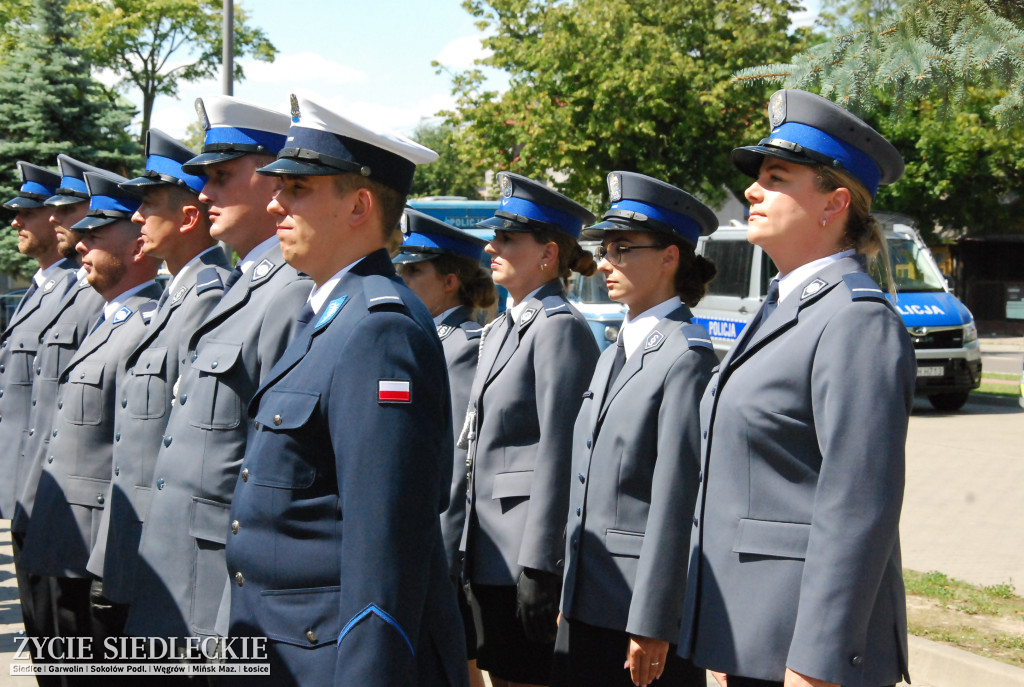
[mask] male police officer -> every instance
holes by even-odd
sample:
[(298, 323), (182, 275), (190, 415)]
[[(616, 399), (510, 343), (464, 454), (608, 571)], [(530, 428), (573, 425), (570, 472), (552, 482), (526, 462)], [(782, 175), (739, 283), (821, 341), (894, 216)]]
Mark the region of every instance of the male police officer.
[(280, 182), (254, 173), (284, 146), (289, 121), (287, 116), (225, 96), (213, 96), (196, 101), (206, 133), (203, 153), (182, 166), (184, 173), (209, 175), (199, 199), (209, 205), (212, 236), (224, 241), (242, 257), (221, 300), (186, 343), (187, 360), (180, 366), (174, 401), (153, 471), (149, 513), (143, 526), (126, 632), (135, 636), (174, 637), (214, 636), (219, 606), (228, 586), (223, 549), (228, 526), (228, 510), (245, 445), (246, 421), (243, 408), (291, 338), (293, 315), (301, 308), (311, 284), (284, 262), (275, 234), (277, 221), (265, 210)]
[(189, 337), (220, 299), (230, 267), (222, 249), (211, 238), (206, 204), (197, 199), (207, 178), (183, 172), (181, 165), (195, 156), (195, 152), (157, 129), (147, 132), (147, 164), (142, 176), (120, 185), (123, 190), (141, 195), (142, 203), (131, 219), (141, 227), (143, 253), (164, 261), (173, 279), (163, 294), (145, 334), (118, 371), (111, 491), (100, 527), (99, 539), (91, 554), (88, 569), (103, 580), (103, 606), (93, 599), (93, 613), (107, 613), (112, 629), (122, 632), (130, 598), (142, 524), (147, 512), (154, 465), (167, 422), (175, 382)]
[(261, 173), (282, 176), (285, 185), (269, 208), (277, 217), (283, 253), (290, 264), (310, 275), (317, 286), (309, 298), (311, 316), (249, 403), (251, 430), (232, 508), (227, 560), (233, 581), (230, 636), (269, 636), (270, 676), (243, 684), (376, 685), (464, 685), (467, 679), (464, 640), (444, 552), (438, 516), (447, 503), (452, 451), (451, 408), (443, 354), (430, 313), (396, 276), (385, 246), (401, 215), (416, 164), (433, 161), (437, 154), (405, 139), (360, 126), (314, 103), (294, 98), (288, 147)]
[(106, 301), (94, 326), (61, 372), (56, 415), (23, 552), (23, 564), (30, 572), (55, 578), (57, 629), (60, 636), (91, 636), (99, 640), (109, 633), (90, 619), (89, 602), (91, 579), (86, 566), (107, 497), (112, 453), (116, 371), (126, 353), (132, 350), (145, 329), (147, 305), (150, 313), (161, 290), (155, 279), (158, 261), (142, 253), (138, 228), (129, 220), (139, 203), (117, 187), (127, 179), (115, 175), (85, 174), (90, 193), (90, 214), (72, 228), (85, 234), (77, 247), (90, 284)]

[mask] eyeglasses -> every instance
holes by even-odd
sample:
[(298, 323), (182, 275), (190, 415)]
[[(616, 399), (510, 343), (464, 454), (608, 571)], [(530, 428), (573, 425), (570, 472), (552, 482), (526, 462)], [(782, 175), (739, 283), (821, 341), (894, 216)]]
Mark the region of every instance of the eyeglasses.
[(606, 246), (602, 245), (597, 247), (594, 252), (595, 257), (599, 262), (603, 259), (607, 259), (609, 263), (616, 266), (620, 266), (624, 255), (630, 251), (641, 249), (663, 249), (667, 246), (661, 244), (643, 245), (636, 245), (622, 246), (616, 242), (612, 242)]

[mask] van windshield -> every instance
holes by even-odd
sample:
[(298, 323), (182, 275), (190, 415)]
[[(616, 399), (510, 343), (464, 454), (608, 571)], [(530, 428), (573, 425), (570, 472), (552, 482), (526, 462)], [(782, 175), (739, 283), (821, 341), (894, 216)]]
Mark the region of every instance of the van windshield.
[[(929, 257), (913, 240), (898, 236), (890, 236), (887, 241), (890, 257), (890, 265), (896, 284), (896, 290), (903, 293), (916, 292), (938, 292), (944, 290), (944, 280)], [(888, 290), (888, 282), (883, 271), (875, 263), (869, 272), (883, 290)]]

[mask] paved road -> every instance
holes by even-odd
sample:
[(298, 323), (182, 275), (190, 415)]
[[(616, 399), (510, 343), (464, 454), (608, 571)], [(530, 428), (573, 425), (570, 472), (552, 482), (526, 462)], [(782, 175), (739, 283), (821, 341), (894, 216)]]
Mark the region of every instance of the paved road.
[(982, 358), (983, 372), (1020, 375), (1022, 370), (1022, 361), (1024, 361), (1024, 338), (1017, 338), (981, 339)]

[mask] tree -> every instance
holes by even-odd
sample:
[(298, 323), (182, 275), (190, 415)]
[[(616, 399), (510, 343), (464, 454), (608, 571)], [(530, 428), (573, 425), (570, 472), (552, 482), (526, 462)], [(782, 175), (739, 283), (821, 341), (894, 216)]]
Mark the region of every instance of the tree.
[(943, 116), (963, 100), (968, 86), (999, 87), (1004, 93), (990, 110), (1002, 126), (1024, 123), (1024, 4), (1017, 0), (920, 0), (896, 3), (898, 9), (877, 22), (856, 21), (847, 31), (794, 57), (791, 62), (768, 64), (737, 71), (737, 80), (759, 84), (772, 83), (815, 90), (857, 112), (866, 112), (879, 107), (879, 93), (890, 93), (898, 115), (904, 105), (925, 100), (940, 103)]
[(31, 0), (3, 0), (0, 4), (0, 56), (8, 53), (14, 46), (18, 33), (28, 20), (31, 7)]
[[(141, 91), (143, 101), (141, 141), (149, 128), (155, 99), (158, 95), (177, 96), (178, 84), (217, 76), (222, 62), (222, 22), (223, 0), (71, 0), (70, 7), (80, 13), (78, 45), (89, 53), (98, 67), (107, 67), (124, 76), (120, 86), (134, 85)], [(234, 53), (236, 57), (250, 55), (261, 61), (273, 61), (277, 51), (262, 30), (249, 25), (245, 11), (238, 7), (234, 14)], [(236, 60), (234, 68), (235, 80), (244, 79), (244, 71)], [(171, 58), (182, 60), (186, 54), (188, 59), (180, 63), (172, 63)]]
[(632, 170), (662, 178), (714, 202), (724, 197), (723, 183), (738, 188), (745, 186), (729, 161), (730, 148), (749, 139), (747, 128), (762, 121), (769, 90), (737, 88), (729, 77), (740, 68), (788, 55), (804, 45), (804, 33), (788, 34), (789, 13), (800, 8), (795, 0), (766, 3), (760, 0), (664, 2), (652, 0), (465, 0), (464, 7), (479, 19), (477, 26), (491, 35), (483, 43), (494, 52), (482, 63), (508, 73), (511, 88), (503, 94), (482, 90), (483, 75), (479, 68), (455, 75), (453, 85), (458, 110), (446, 113), (455, 130), (455, 144), (461, 158), (475, 169), (507, 169), (535, 177), (555, 176), (562, 191), (594, 208), (604, 203), (606, 174), (614, 169)]
[[(5, 200), (16, 194), (20, 183), (16, 168), (16, 160), (25, 160), (46, 166), (54, 166), (57, 153), (65, 153), (83, 161), (125, 174), (141, 165), (141, 148), (127, 130), (134, 112), (132, 106), (123, 99), (112, 95), (89, 75), (89, 66), (71, 42), (72, 33), (65, 7), (67, 0), (34, 0), (28, 20), (18, 31), (13, 51), (0, 57), (0, 192)], [(0, 237), (0, 271), (30, 275), (36, 266), (16, 252), (16, 235), (5, 231)]]
[(471, 199), (480, 199), (480, 194), (478, 188), (483, 185), (484, 178), (482, 173), (472, 168), (460, 159), (453, 145), (455, 130), (451, 123), (430, 124), (424, 123), (417, 127), (410, 138), (439, 154), (439, 159), (427, 165), (418, 166), (413, 181), (410, 197), (429, 196), (461, 196)]

